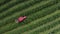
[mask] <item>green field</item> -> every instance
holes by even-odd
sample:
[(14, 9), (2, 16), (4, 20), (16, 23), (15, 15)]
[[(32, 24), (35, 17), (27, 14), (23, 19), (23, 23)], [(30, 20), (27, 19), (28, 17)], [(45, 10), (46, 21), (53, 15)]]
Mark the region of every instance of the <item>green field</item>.
[[(60, 0), (0, 0), (0, 34), (60, 34)], [(16, 23), (15, 20), (19, 17), (21, 16), (27, 16), (27, 17), (24, 21), (20, 23)]]

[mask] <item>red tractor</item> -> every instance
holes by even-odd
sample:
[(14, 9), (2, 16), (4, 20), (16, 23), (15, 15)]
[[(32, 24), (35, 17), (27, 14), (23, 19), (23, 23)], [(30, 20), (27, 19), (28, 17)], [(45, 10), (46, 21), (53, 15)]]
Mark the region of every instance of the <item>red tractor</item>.
[(18, 23), (24, 21), (26, 18), (26, 16), (23, 16), (19, 17), (16, 21), (15, 19), (16, 23)]

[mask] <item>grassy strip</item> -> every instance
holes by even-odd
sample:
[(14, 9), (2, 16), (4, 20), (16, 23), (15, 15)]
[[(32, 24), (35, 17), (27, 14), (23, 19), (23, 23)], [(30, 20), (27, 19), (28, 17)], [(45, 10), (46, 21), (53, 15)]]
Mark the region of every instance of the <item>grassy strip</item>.
[[(7, 26), (4, 28), (3, 29), (1, 28), (0, 32), (1, 31), (2, 34), (2, 31), (4, 32), (5, 31), (11, 30), (19, 26), (19, 25), (24, 25), (24, 24), (27, 24), (28, 22), (31, 22), (32, 20), (35, 20), (51, 13), (53, 13), (54, 11), (53, 12), (52, 11), (49, 12), (49, 10), (53, 9), (53, 7), (50, 8), (50, 7), (45, 9), (45, 11), (44, 10), (40, 12), (37, 12), (37, 13), (31, 15), (26, 19), (26, 21), (23, 22), (23, 24), (20, 23), (20, 24), (16, 24), (15, 22), (14, 24), (10, 24), (9, 26)], [(7, 29), (7, 28), (10, 28), (10, 29)], [(38, 16), (36, 17), (36, 15)], [(34, 18), (33, 16), (35, 16)], [(14, 25), (15, 27), (13, 27)], [(48, 8), (48, 11), (47, 11)], [(1, 31), (1, 30), (3, 30)], [(55, 10), (55, 9), (54, 10)]]
[(29, 1), (27, 2), (26, 2), (22, 4), (20, 4), (10, 9), (5, 12), (1, 13), (0, 19), (1, 17), (1, 19), (5, 17), (13, 14), (13, 13), (20, 12), (20, 11), (29, 7), (37, 3), (42, 2), (40, 1)]
[[(30, 8), (24, 11), (16, 13), (10, 17), (8, 17), (5, 19), (1, 21), (0, 22), (1, 23), (4, 23), (5, 24), (9, 22), (10, 20), (10, 22), (14, 20), (20, 16), (25, 15), (23, 14), (27, 15), (31, 14), (38, 11), (36, 11), (37, 8), (40, 9), (38, 10), (42, 9), (37, 7), (36, 9), (33, 8), (35, 8), (35, 5), (32, 9)], [(41, 7), (40, 5), (39, 7)], [(43, 7), (42, 6), (42, 8), (43, 8)], [(55, 8), (56, 8), (56, 7), (55, 6)], [(33, 11), (34, 9), (34, 12)], [(0, 24), (0, 25), (1, 25), (2, 24)]]
[(28, 1), (26, 0), (13, 0), (1, 6), (0, 7), (0, 13), (4, 12), (8, 9), (16, 5), (25, 1)]
[[(41, 19), (31, 23), (31, 24), (24, 26), (18, 27), (18, 28), (8, 32), (11, 33), (17, 33), (15, 34), (20, 33), (30, 30), (31, 30), (37, 27), (38, 26), (40, 26), (46, 23), (47, 22), (51, 21), (58, 17), (54, 14), (56, 16), (54, 17), (56, 18), (53, 17), (51, 15), (49, 16), (51, 17), (45, 17), (45, 18), (41, 20)], [(54, 19), (51, 19), (53, 18)], [(51, 20), (48, 20), (49, 19)]]

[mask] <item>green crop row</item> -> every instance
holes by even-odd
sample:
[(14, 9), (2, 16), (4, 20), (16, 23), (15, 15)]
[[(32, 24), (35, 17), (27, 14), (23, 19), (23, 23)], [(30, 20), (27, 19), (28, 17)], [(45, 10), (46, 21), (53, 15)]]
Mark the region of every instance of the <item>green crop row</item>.
[[(14, 14), (13, 15), (6, 18), (5, 19), (9, 18), (9, 19), (13, 17), (11, 16), (15, 16), (15, 19), (17, 15), (21, 16), (23, 14), (29, 13), (28, 14), (37, 12), (36, 9), (40, 9), (38, 10), (42, 9), (40, 7), (44, 8), (42, 5), (47, 4), (45, 3), (43, 4), (41, 5), (40, 3), (40, 5), (38, 4), (27, 9), (20, 12), (18, 12)], [(5, 21), (4, 19), (3, 21)], [(34, 10), (36, 11), (33, 11)]]
[[(22, 12), (21, 14), (20, 13), (16, 14), (11, 17), (4, 19), (6, 20), (0, 21), (0, 27), (3, 23), (3, 25), (13, 21), (13, 19), (14, 21), (16, 17), (20, 17), (18, 16), (25, 13), (26, 13), (26, 12)], [(55, 11), (57, 6), (56, 5), (52, 7), (51, 8), (55, 7), (54, 8)], [(27, 14), (28, 12), (27, 10)], [(32, 13), (32, 12), (31, 11), (31, 13)], [(14, 16), (15, 16), (15, 17), (14, 18)]]
[(11, 1), (12, 0), (0, 0), (0, 6), (1, 6)]
[[(52, 32), (52, 31), (60, 28), (60, 27), (59, 23), (58, 25), (50, 29), (43, 32), (40, 32), (40, 34), (57, 34), (57, 32), (60, 32), (58, 31), (54, 33), (55, 32)], [(47, 24), (44, 25), (52, 24), (54, 24), (52, 23), (60, 20), (60, 18), (58, 18), (52, 22), (51, 22)], [(50, 33), (50, 32), (51, 32), (51, 33)]]
[(4, 5), (0, 6), (0, 13), (4, 12), (10, 8), (11, 8), (16, 5), (25, 1), (28, 1), (26, 0), (13, 0), (9, 2)]
[[(49, 32), (54, 34), (59, 31), (60, 31), (60, 28), (59, 28), (57, 29), (56, 29), (51, 32)], [(59, 20), (59, 22), (60, 22), (60, 21)]]
[(6, 11), (2, 13), (1, 14), (0, 18), (2, 19), (2, 18), (7, 16), (12, 15), (12, 14), (22, 10), (28, 8), (28, 7), (40, 2), (41, 1), (36, 2), (38, 1), (30, 1), (26, 2), (22, 4), (20, 4)]
[[(56, 17), (56, 15), (54, 14), (55, 15), (55, 18), (54, 17), (53, 15), (49, 17), (45, 17), (46, 19), (41, 20), (41, 19), (39, 21), (37, 20), (37, 22), (36, 21), (31, 23), (32, 23), (22, 28), (21, 27), (18, 27), (17, 30), (9, 31), (13, 33), (15, 32), (15, 33), (22, 33), (22, 32), (28, 31), (28, 30), (31, 30), (46, 23), (46, 22), (49, 22), (59, 17), (58, 16)], [(49, 18), (50, 20), (47, 19)], [(59, 14), (58, 14), (59, 15)], [(53, 16), (53, 17), (52, 16)], [(53, 18), (53, 19), (52, 19)]]
[[(59, 31), (57, 32), (56, 33), (56, 34), (60, 34), (60, 31)], [(60, 30), (60, 29), (59, 28), (59, 30)]]
[[(42, 32), (43, 32), (50, 29), (55, 27), (56, 26), (60, 24), (60, 23), (59, 19), (57, 22), (52, 22), (54, 23), (46, 26), (43, 26), (41, 29), (39, 26), (39, 28), (32, 32), (29, 33), (32, 34), (36, 34)], [(13, 33), (13, 32), (12, 31), (12, 33)]]
[[(37, 12), (37, 13), (31, 15), (23, 22), (25, 24), (34, 20), (38, 19), (39, 18), (43, 17), (44, 16), (54, 12), (55, 11), (55, 8), (54, 8), (54, 11), (52, 12), (52, 11), (49, 11), (50, 10), (53, 9), (54, 6), (51, 7), (49, 7), (40, 12)], [(2, 34), (2, 31), (6, 32), (5, 31), (11, 30), (19, 26), (19, 25), (24, 25), (20, 23), (19, 25), (15, 23), (14, 24), (9, 24), (9, 26), (5, 26), (4, 28), (1, 28), (0, 32), (1, 31)], [(10, 29), (7, 29), (7, 28), (10, 28)], [(15, 27), (12, 27), (15, 26)], [(36, 16), (36, 15), (38, 15)], [(48, 10), (48, 11), (47, 10)], [(11, 28), (10, 27), (11, 27)], [(2, 31), (1, 30), (2, 30)]]
[[(53, 0), (52, 2), (50, 2), (46, 4), (46, 2), (44, 3), (41, 4), (43, 5), (39, 4), (38, 7), (36, 6), (37, 7), (29, 11), (31, 12), (32, 10), (35, 11), (34, 9), (39, 10), (49, 6), (54, 4)], [(3, 13), (4, 15), (1, 14), (0, 19), (4, 18), (2, 17), (10, 16), (11, 14), (11, 13), (5, 15), (5, 13)], [(13, 14), (13, 12), (11, 10), (12, 14)], [(24, 13), (27, 14), (27, 12)], [(35, 7), (35, 6), (34, 5), (34, 7)], [(40, 7), (39, 8), (39, 6), (40, 6)], [(32, 8), (33, 8), (33, 7), (32, 6)], [(30, 7), (30, 9), (31, 9), (31, 8)], [(17, 12), (17, 11), (16, 10), (16, 12)], [(10, 15), (9, 16), (9, 14), (10, 14)]]
[(60, 5), (59, 3), (58, 9), (60, 10)]
[[(35, 28), (31, 30), (27, 31), (26, 31), (23, 33), (21, 34), (27, 34), (35, 31), (42, 27), (52, 24), (57, 21), (60, 20), (60, 18), (57, 18), (53, 20), (48, 22), (48, 20), (46, 24), (44, 22), (42, 25)], [(36, 34), (41, 33), (42, 34), (46, 34), (52, 30), (54, 30), (55, 27), (55, 29), (58, 28), (57, 26), (48, 30), (42, 31), (42, 33), (40, 32), (37, 33), (36, 31)], [(40, 20), (42, 21), (41, 18)], [(48, 16), (47, 15), (47, 17), (48, 17)], [(39, 22), (39, 21), (38, 20), (38, 22)], [(36, 23), (37, 23), (37, 22), (36, 21)], [(35, 23), (34, 22), (34, 24), (35, 24)], [(32, 25), (32, 24), (31, 23), (31, 25)], [(38, 25), (39, 25), (39, 24), (38, 23)], [(58, 24), (58, 26), (59, 26), (59, 25)]]
[[(1, 20), (0, 20), (0, 34), (3, 34), (4, 33), (4, 34), (21, 34), (22, 33), (22, 34), (25, 34), (27, 31), (29, 34), (36, 34), (37, 33), (43, 32), (51, 29), (60, 24), (60, 23), (59, 23), (60, 21), (58, 20), (54, 22), (52, 22), (52, 24), (49, 22), (54, 21), (56, 19), (60, 17), (60, 12), (59, 11), (56, 11), (57, 9), (60, 9), (59, 7), (60, 7), (60, 3), (59, 3), (60, 1), (58, 1), (57, 0), (55, 1), (55, 0), (52, 1), (49, 1), (47, 2), (47, 1), (44, 1), (45, 2), (40, 4), (38, 3), (38, 1), (41, 2), (41, 0), (40, 1), (39, 0), (36, 0), (36, 3), (32, 4), (30, 8), (30, 3), (29, 6), (27, 7), (27, 9), (25, 8), (25, 9), (24, 8), (25, 6), (23, 8), (21, 7), (21, 9), (19, 10), (19, 8), (16, 8), (16, 11), (14, 12), (14, 9), (10, 8), (8, 10), (6, 9), (6, 11), (5, 11), (6, 13), (5, 13), (2, 11), (2, 13), (0, 14), (1, 15)], [(16, 24), (14, 20), (17, 19), (19, 16), (24, 16), (25, 15), (27, 16), (27, 19), (20, 23), (20, 24)], [(58, 31), (58, 29), (56, 30), (51, 31), (54, 32), (54, 33)], [(34, 2), (34, 0), (31, 0), (31, 3), (32, 1)], [(24, 3), (22, 3), (22, 5), (24, 5)], [(10, 13), (8, 12), (7, 11), (10, 11)], [(27, 2), (28, 5), (28, 2), (30, 2), (30, 1)], [(56, 11), (57, 13), (54, 13)], [(17, 2), (18, 4), (20, 3)], [(12, 9), (11, 11), (10, 9)], [(22, 9), (22, 11), (20, 11)], [(45, 16), (47, 16), (46, 18)], [(42, 26), (43, 24), (44, 26)], [(39, 7), (38, 4), (39, 4)], [(51, 3), (49, 4), (49, 3)], [(34, 5), (35, 4), (35, 6)], [(17, 13), (16, 12), (17, 11)], [(8, 14), (6, 15), (6, 14)], [(5, 17), (5, 16), (7, 16)], [(43, 27), (41, 28), (41, 27)], [(37, 3), (37, 4), (36, 3)], [(21, 4), (20, 5), (21, 5)], [(16, 5), (17, 6), (17, 5)], [(33, 5), (33, 6), (32, 6)], [(4, 15), (3, 15), (4, 14)], [(4, 16), (5, 15), (5, 16)], [(50, 24), (49, 24), (50, 23)], [(49, 25), (48, 24), (49, 24)], [(41, 27), (40, 26), (41, 26)], [(32, 31), (32, 32), (31, 32)]]
[[(15, 9), (16, 8), (26, 7), (32, 4), (32, 5), (37, 2), (37, 1), (32, 1), (32, 0), (29, 1), (26, 1), (26, 2), (20, 4), (20, 3), (9, 10)], [(18, 1), (13, 2), (13, 4), (15, 3), (15, 4), (17, 4), (16, 2), (18, 2)], [(7, 8), (10, 8), (6, 6)], [(10, 4), (9, 6), (11, 6)], [(20, 6), (20, 5), (22, 5)], [(19, 6), (17, 7), (17, 6)], [(14, 8), (14, 7), (16, 7)], [(39, 1), (38, 1), (39, 2)], [(2, 6), (3, 7), (3, 6)], [(8, 11), (7, 12), (8, 12)]]

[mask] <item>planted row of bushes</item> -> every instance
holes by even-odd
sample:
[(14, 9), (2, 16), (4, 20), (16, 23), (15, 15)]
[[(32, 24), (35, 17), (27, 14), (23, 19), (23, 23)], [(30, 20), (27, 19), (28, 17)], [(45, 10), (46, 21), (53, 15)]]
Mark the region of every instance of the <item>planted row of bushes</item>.
[[(28, 24), (30, 22), (36, 20), (36, 19), (43, 17), (51, 13), (53, 13), (55, 11), (55, 8), (53, 8), (54, 6), (46, 8), (40, 12), (40, 11), (29, 16), (28, 17), (26, 20), (23, 22), (24, 24), (21, 23), (18, 25), (18, 24), (15, 23), (14, 24), (9, 24), (8, 26), (2, 27), (0, 31), (1, 31), (1, 33), (4, 32), (11, 30), (19, 26), (20, 25)], [(52, 9), (54, 9), (54, 11)], [(56, 16), (55, 18), (57, 18)], [(36, 16), (36, 15), (38, 15)], [(14, 26), (16, 26), (14, 27)], [(12, 27), (10, 28), (10, 27)], [(48, 10), (48, 11), (47, 11)], [(52, 10), (52, 11), (51, 11)], [(51, 17), (50, 17), (51, 18)], [(53, 20), (53, 19), (52, 19)], [(3, 29), (2, 29), (3, 28)], [(8, 28), (8, 29), (7, 29)]]
[[(50, 25), (50, 24), (54, 24), (54, 22), (56, 22), (60, 20), (59, 18), (57, 18), (51, 21), (46, 21), (47, 23), (44, 23), (42, 22), (43, 24), (40, 25), (40, 26), (34, 25), (38, 27), (34, 28), (33, 30), (28, 31), (24, 32), (23, 34), (27, 33), (27, 34), (30, 33), (31, 34), (31, 32), (33, 32), (39, 29), (40, 28), (44, 27), (44, 26)], [(48, 33), (49, 32), (54, 29), (53, 28), (50, 29), (45, 31), (42, 30), (41, 32), (35, 32), (37, 34), (42, 32), (44, 34)], [(45, 21), (40, 19), (40, 21)], [(33, 24), (36, 24), (36, 23), (39, 22), (38, 20), (36, 23)], [(51, 14), (50, 16), (53, 15)], [(47, 16), (48, 18), (50, 18)], [(54, 27), (57, 28), (57, 27)], [(39, 23), (38, 24), (39, 25)], [(31, 24), (31, 25), (33, 25)], [(45, 18), (45, 17), (44, 17)], [(33, 22), (32, 22), (33, 23)], [(41, 22), (40, 22), (41, 23)], [(59, 25), (58, 25), (59, 26)]]
[(0, 7), (0, 13), (4, 12), (10, 8), (11, 8), (16, 5), (25, 1), (28, 1), (26, 0), (13, 0), (1, 6)]
[[(58, 34), (60, 34), (60, 31), (57, 31), (59, 32), (55, 32)], [(60, 30), (60, 29), (59, 28), (59, 30)]]
[(0, 0), (0, 6), (1, 6), (11, 1), (12, 0)]
[[(13, 34), (14, 33), (18, 34), (16, 33), (20, 33), (20, 34), (26, 31), (28, 31), (40, 26), (41, 26), (47, 23), (56, 19), (57, 18), (59, 17), (56, 15), (60, 15), (59, 14), (55, 14), (51, 16), (50, 14), (50, 17), (44, 17), (47, 19), (43, 19), (43, 17), (41, 21), (41, 19), (37, 21), (33, 22), (30, 22), (32, 23), (24, 27), (19, 27), (15, 30), (13, 30), (9, 32), (7, 32), (11, 34), (12, 33)], [(56, 16), (57, 16), (57, 17), (56, 18)], [(55, 17), (55, 18), (54, 19), (54, 17)], [(52, 18), (53, 18), (53, 19), (52, 20)], [(49, 19), (49, 20), (48, 21), (48, 19)]]
[[(35, 8), (33, 9), (33, 7), (30, 8), (31, 9), (32, 8), (32, 10), (30, 10), (30, 12), (28, 14), (32, 11), (33, 12), (34, 11), (40, 10), (49, 6), (50, 6), (54, 4), (54, 2), (49, 2), (49, 4), (48, 3), (46, 4), (46, 2), (41, 5), (40, 3), (38, 6), (36, 6), (37, 8)], [(0, 19), (3, 19), (5, 17), (9, 16), (13, 14), (13, 11), (11, 11), (12, 13), (9, 13), (9, 14), (5, 14), (5, 13), (3, 13), (4, 15), (1, 14)], [(24, 13), (27, 14), (27, 12)], [(16, 12), (18, 12), (16, 11)], [(39, 7), (40, 6), (40, 7)], [(33, 10), (33, 11), (32, 10)], [(8, 12), (7, 13), (8, 13)]]
[[(55, 22), (52, 22), (54, 23), (46, 26), (45, 26), (37, 28), (35, 31), (29, 33), (32, 34), (43, 32), (50, 29), (55, 27), (56, 26), (60, 24), (59, 22), (60, 22), (59, 20)], [(12, 31), (12, 33), (13, 33), (13, 32)]]
[[(54, 34), (59, 31), (60, 31), (60, 28), (58, 28), (56, 29), (51, 32), (49, 32)], [(60, 22), (60, 21), (59, 20), (59, 22)]]
[[(24, 12), (13, 15), (11, 17), (8, 17), (7, 18), (1, 21), (0, 21), (0, 27), (1, 25), (3, 26), (5, 24), (9, 23), (9, 22), (11, 22), (20, 16), (22, 16), (22, 14), (24, 14), (24, 13), (28, 13), (29, 11), (30, 13), (35, 13), (32, 11), (29, 10), (28, 11), (24, 11)], [(55, 6), (55, 9), (56, 9), (56, 6)], [(26, 15), (28, 15), (26, 14)], [(53, 8), (53, 7), (52, 8)], [(35, 11), (36, 12), (36, 11)], [(3, 24), (3, 25), (2, 24)]]
[(40, 2), (42, 1), (37, 1), (39, 2), (35, 1), (29, 0), (31, 1), (26, 2), (22, 4), (20, 4), (6, 11), (2, 13), (1, 14), (0, 18), (2, 19), (4, 17), (12, 15), (12, 14), (20, 11), (24, 9), (28, 8), (28, 7)]
[[(41, 32), (39, 33), (44, 34), (58, 34), (56, 33), (60, 31), (55, 32), (51, 32), (54, 31), (52, 30), (59, 29), (60, 27), (59, 23), (58, 25), (52, 28), (41, 33)], [(52, 25), (53, 23), (54, 22), (59, 21), (60, 18), (58, 18), (52, 22), (51, 22)], [(47, 25), (48, 25), (48, 24), (47, 23)], [(50, 23), (49, 23), (49, 24), (50, 24)]]
[[(19, 14), (19, 16), (21, 12), (21, 16), (23, 14), (29, 13), (27, 14), (33, 13), (38, 11), (32, 11), (35, 10), (38, 8), (39, 10), (39, 8), (42, 9), (39, 7), (45, 8), (40, 4), (41, 5), (37, 4), (36, 6), (32, 6), (32, 7), (20, 12), (18, 12), (14, 14), (13, 15), (13, 16), (17, 16), (15, 14)], [(10, 15), (9, 17), (11, 17)], [(46, 4), (46, 3), (45, 2), (45, 4)], [(37, 5), (38, 5), (38, 6), (37, 7)], [(35, 9), (34, 10), (34, 8), (35, 8)], [(2, 18), (2, 17), (1, 16), (1, 18)]]

